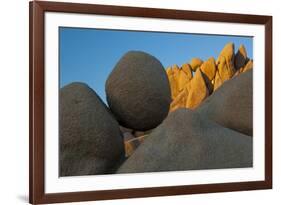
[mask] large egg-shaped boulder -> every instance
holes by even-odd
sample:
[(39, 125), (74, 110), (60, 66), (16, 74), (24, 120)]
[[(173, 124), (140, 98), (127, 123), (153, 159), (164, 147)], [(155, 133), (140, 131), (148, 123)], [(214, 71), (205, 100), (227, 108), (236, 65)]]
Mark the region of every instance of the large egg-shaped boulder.
[(108, 105), (122, 126), (136, 130), (144, 131), (154, 128), (162, 122), (168, 113), (171, 100), (171, 93), (168, 78), (165, 70), (159, 60), (149, 54), (139, 51), (129, 51), (118, 62), (110, 74), (106, 82), (106, 93)]
[(115, 170), (120, 160), (125, 157), (123, 141), (119, 125), (109, 110), (94, 91), (85, 84), (81, 83), (72, 83), (60, 89), (59, 106), (59, 146), (60, 176), (73, 176), (111, 173)]

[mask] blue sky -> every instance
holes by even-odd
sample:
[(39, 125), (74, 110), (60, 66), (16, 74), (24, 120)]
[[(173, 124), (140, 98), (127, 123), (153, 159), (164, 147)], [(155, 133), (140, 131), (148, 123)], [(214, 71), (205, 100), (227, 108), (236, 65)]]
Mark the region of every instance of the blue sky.
[(194, 57), (198, 57), (205, 61), (212, 56), (217, 58), (221, 50), (227, 42), (233, 42), (235, 45), (235, 50), (237, 50), (240, 44), (244, 44), (246, 48), (249, 57), (252, 58), (253, 54), (253, 41), (252, 37), (225, 36), (219, 35), (182, 34), (176, 33), (151, 32), (131, 31), (107, 30), (76, 28), (71, 28), (61, 27), (59, 31), (59, 44), (60, 88), (72, 82), (82, 82), (87, 83), (105, 102), (105, 82), (109, 74), (122, 55), (128, 51), (133, 50), (138, 50), (146, 52), (156, 57), (162, 63), (165, 68), (171, 65), (176, 64), (181, 65), (190, 61)]

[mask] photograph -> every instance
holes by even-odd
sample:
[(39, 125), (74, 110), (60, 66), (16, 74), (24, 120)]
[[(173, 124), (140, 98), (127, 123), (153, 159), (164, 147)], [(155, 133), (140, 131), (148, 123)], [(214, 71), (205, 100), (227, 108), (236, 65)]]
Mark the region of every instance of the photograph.
[(145, 7), (59, 2), (33, 1), (29, 5), (29, 100), (29, 168), (30, 202), (34, 204), (134, 198), (268, 189), (272, 189), (272, 16), (221, 12), (166, 9)]
[(99, 0), (18, 0), (14, 1), (2, 1), (1, 20), (1, 69), (1, 132), (1, 192), (0, 205), (43, 204), (94, 205), (202, 205), (276, 204), (281, 195), (281, 179), (278, 175), (281, 171), (280, 154), (281, 137), (272, 137), (280, 133), (278, 122), (281, 101), (280, 92), (281, 61), (278, 57), (280, 52), (281, 16), (279, 1), (221, 0), (208, 2), (204, 0), (191, 1)]
[(219, 35), (204, 33), (186, 33), (87, 28), (62, 26), (58, 28), (59, 50), (59, 75), (59, 173), (60, 177), (92, 175), (187, 171), (193, 170), (253, 168), (253, 71), (254, 67), (253, 50), (253, 36), (225, 35)]

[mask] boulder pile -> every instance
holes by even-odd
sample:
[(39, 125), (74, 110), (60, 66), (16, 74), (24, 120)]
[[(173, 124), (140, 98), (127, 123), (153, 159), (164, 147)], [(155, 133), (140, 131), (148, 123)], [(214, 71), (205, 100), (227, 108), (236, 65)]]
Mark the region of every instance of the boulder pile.
[(184, 64), (180, 67), (176, 65), (171, 66), (166, 69), (171, 89), (172, 97), (172, 102), (170, 106), (170, 111), (183, 107), (194, 109), (199, 106), (202, 102), (216, 90), (224, 83), (230, 79), (236, 76), (253, 68), (253, 61), (247, 57), (247, 53), (244, 45), (241, 45), (235, 54), (234, 43), (227, 43), (220, 53), (216, 61), (214, 57), (211, 57), (205, 61), (204, 61), (199, 58), (194, 58), (188, 63)]
[(112, 70), (106, 81), (105, 89), (108, 106), (104, 104), (95, 91), (83, 83), (75, 82), (60, 88), (59, 113), (59, 169), (60, 176), (69, 176), (103, 174), (192, 170), (251, 167), (253, 163), (252, 110), (252, 75), (253, 61), (247, 57), (246, 50), (242, 44), (234, 54), (234, 44), (229, 43), (222, 50), (217, 60), (211, 57), (205, 61), (195, 58), (180, 67), (175, 65), (165, 69), (159, 60), (147, 53), (140, 51), (129, 51), (123, 55)]

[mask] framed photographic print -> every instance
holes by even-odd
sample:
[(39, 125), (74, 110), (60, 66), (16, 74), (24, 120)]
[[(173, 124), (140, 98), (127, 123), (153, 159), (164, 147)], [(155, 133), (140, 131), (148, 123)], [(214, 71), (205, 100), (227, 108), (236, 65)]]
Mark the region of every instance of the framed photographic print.
[(35, 204), (174, 195), (262, 189), (270, 189), (272, 185), (272, 16), (267, 16), (161, 9), (34, 1), (30, 5), (30, 202)]

